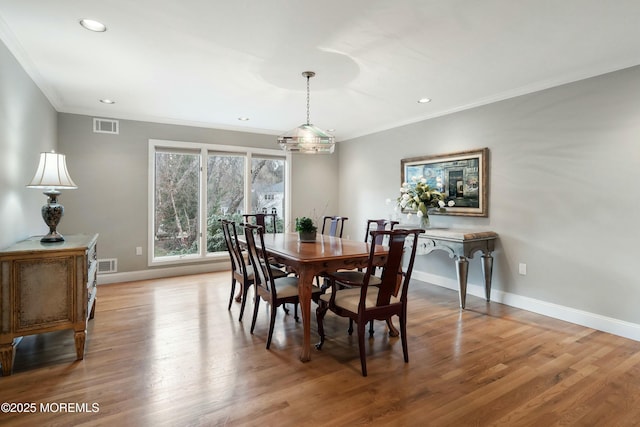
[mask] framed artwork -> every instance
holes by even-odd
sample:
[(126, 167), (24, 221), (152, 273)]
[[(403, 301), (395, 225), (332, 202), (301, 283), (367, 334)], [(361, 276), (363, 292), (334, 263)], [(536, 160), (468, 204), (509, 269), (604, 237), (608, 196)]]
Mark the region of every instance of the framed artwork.
[(426, 184), (444, 194), (446, 204), (452, 200), (455, 205), (446, 208), (446, 212), (433, 212), (433, 214), (448, 215), (488, 217), (488, 148), (430, 156), (401, 159), (401, 175), (402, 183), (406, 182), (410, 185), (421, 179), (426, 179)]

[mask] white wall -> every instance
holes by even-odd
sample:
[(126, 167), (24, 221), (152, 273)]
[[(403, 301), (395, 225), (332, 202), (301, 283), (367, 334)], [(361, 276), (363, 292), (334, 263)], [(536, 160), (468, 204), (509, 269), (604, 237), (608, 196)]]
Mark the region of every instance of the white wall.
[[(637, 223), (640, 212), (640, 114), (640, 66), (617, 72), (344, 142), (339, 145), (340, 202), (341, 214), (351, 217), (347, 232), (361, 238), (364, 220), (369, 217), (389, 215), (389, 207), (384, 204), (385, 198), (397, 198), (400, 181), (400, 160), (404, 158), (490, 147), (489, 218), (437, 216), (431, 218), (432, 225), (489, 229), (500, 234), (495, 257), (493, 284), (494, 294), (515, 296), (611, 319), (640, 324), (640, 285), (637, 256), (640, 233)], [(454, 263), (442, 251), (419, 258), (416, 269), (443, 284), (455, 283)], [(470, 264), (470, 283), (480, 286), (482, 282), (479, 256)], [(519, 262), (527, 263), (528, 275), (518, 275)]]
[(39, 190), (25, 188), (31, 180), (38, 164), (40, 152), (56, 149), (56, 113), (52, 106), (1, 41), (0, 43), (0, 219), (0, 249), (32, 235), (46, 234), (48, 229), (41, 216), (41, 207), (46, 203), (47, 197)]

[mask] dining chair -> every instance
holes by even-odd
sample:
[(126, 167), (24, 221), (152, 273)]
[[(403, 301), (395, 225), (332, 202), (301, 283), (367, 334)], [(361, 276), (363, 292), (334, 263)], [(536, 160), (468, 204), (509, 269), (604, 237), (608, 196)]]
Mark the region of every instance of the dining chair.
[[(220, 220), (231, 263), (231, 291), (228, 306), (228, 310), (230, 310), (233, 302), (236, 285), (237, 282), (241, 285), (238, 294), (235, 298), (236, 302), (241, 302), (241, 307), (238, 321), (242, 321), (243, 313), (244, 313), (247, 297), (247, 292), (253, 283), (254, 279), (254, 270), (253, 265), (248, 263), (243, 252), (238, 240), (235, 222), (223, 219)], [(270, 267), (274, 277), (285, 277), (286, 273), (274, 267)]]
[[(328, 278), (329, 286), (331, 281), (336, 280), (339, 288), (354, 287), (358, 287), (362, 285), (365, 274), (362, 269), (356, 269), (354, 270), (345, 270), (334, 273)], [(371, 231), (393, 230), (398, 221), (383, 219), (368, 219), (367, 222), (364, 241), (368, 243), (371, 236)], [(369, 284), (375, 286), (379, 285), (381, 281), (379, 277), (375, 276), (375, 267), (370, 278)], [(385, 243), (383, 234), (378, 234), (373, 241), (375, 245), (380, 245)], [(389, 329), (390, 336), (397, 336), (398, 332), (391, 322), (387, 322)], [(372, 337), (374, 333), (373, 322), (371, 320), (369, 330), (369, 336)], [(352, 335), (353, 329), (353, 323), (351, 320), (349, 323), (348, 333)]]
[[(323, 216), (321, 234), (333, 237), (338, 237), (342, 238), (344, 225), (344, 222), (348, 220), (348, 217), (336, 216)], [(316, 285), (320, 287), (320, 279), (325, 277), (322, 273), (320, 276), (316, 276)], [(325, 289), (327, 289), (329, 285), (325, 285)]]
[[(245, 239), (247, 246), (249, 260), (254, 267), (255, 278), (253, 282), (255, 291), (255, 299), (253, 317), (250, 332), (253, 334), (257, 318), (260, 301), (264, 300), (271, 306), (270, 313), (270, 322), (266, 348), (270, 348), (275, 322), (277, 307), (285, 303), (293, 303), (296, 307), (299, 302), (298, 291), (298, 277), (293, 276), (277, 277), (273, 275), (272, 269), (268, 268), (268, 264), (267, 253), (264, 242), (264, 228), (261, 226), (256, 226), (249, 224), (244, 224)], [(320, 293), (320, 288), (312, 290), (312, 293)], [(294, 320), (298, 321), (297, 312)]]
[[(270, 229), (271, 232), (275, 234), (277, 233), (277, 214), (273, 213), (269, 214), (264, 212), (263, 213), (245, 214), (241, 215), (244, 217), (244, 223), (247, 223), (264, 227), (265, 232)], [(267, 227), (267, 218), (270, 218), (270, 223), (271, 227)]]
[[(320, 351), (325, 341), (324, 325), (323, 321), (328, 310), (339, 316), (348, 318), (357, 324), (358, 343), (361, 363), (362, 375), (367, 377), (366, 356), (364, 337), (366, 323), (375, 320), (390, 320), (392, 316), (397, 315), (400, 320), (400, 335), (405, 363), (408, 363), (408, 354), (406, 330), (407, 322), (407, 293), (413, 267), (418, 240), (418, 235), (425, 231), (420, 229), (406, 230), (393, 230), (371, 231), (374, 242), (378, 237), (387, 238), (389, 250), (388, 255), (381, 269), (380, 284), (372, 286), (371, 281), (375, 267), (375, 245), (371, 245), (368, 262), (361, 285), (357, 288), (348, 288), (340, 289), (337, 285), (337, 280), (331, 281), (332, 289), (330, 293), (322, 294), (319, 299), (319, 304), (316, 311), (320, 342), (315, 346)], [(406, 271), (402, 270), (405, 247), (407, 243), (408, 259), (404, 259), (407, 264)], [(405, 242), (409, 235), (414, 237), (409, 242)]]
[(348, 217), (336, 216), (323, 216), (323, 223), (322, 227), (321, 234), (336, 237), (342, 237), (343, 233), (344, 222), (348, 220)]

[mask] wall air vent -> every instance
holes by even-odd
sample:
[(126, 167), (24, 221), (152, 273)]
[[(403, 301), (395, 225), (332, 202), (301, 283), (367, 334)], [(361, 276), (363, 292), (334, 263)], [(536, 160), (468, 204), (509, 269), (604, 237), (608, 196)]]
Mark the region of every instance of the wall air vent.
[(94, 133), (119, 134), (119, 121), (110, 119), (94, 118), (93, 121), (93, 129)]
[(117, 272), (117, 259), (98, 259), (98, 274), (114, 273)]

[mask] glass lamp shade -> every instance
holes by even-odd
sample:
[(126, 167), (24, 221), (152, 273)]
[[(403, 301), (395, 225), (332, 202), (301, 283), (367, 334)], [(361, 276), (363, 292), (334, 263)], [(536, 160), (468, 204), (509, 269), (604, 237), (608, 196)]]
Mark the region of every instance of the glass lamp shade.
[(42, 152), (40, 158), (38, 168), (33, 178), (27, 187), (45, 189), (44, 194), (48, 196), (48, 201), (42, 208), (41, 213), (44, 221), (49, 228), (49, 233), (42, 238), (40, 242), (49, 243), (65, 241), (63, 236), (57, 232), (56, 228), (60, 220), (64, 213), (64, 207), (58, 203), (57, 199), (60, 194), (59, 189), (76, 189), (77, 185), (73, 181), (68, 172), (66, 164), (66, 159), (64, 155), (51, 152)]
[(278, 137), (278, 141), (281, 148), (286, 151), (312, 154), (314, 153), (329, 154), (334, 152), (335, 146), (335, 138), (321, 129), (311, 124), (304, 124)]

